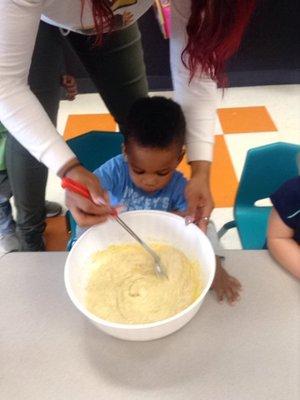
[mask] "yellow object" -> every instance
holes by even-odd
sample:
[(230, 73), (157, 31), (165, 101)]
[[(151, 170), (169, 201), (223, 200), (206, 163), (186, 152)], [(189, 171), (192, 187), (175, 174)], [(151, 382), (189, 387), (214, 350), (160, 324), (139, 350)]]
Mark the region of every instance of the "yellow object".
[(86, 306), (89, 311), (100, 318), (113, 322), (133, 324), (141, 324), (153, 322), (165, 319), (174, 315), (186, 308), (199, 296), (202, 289), (198, 263), (190, 261), (182, 252), (169, 245), (153, 243), (151, 247), (157, 252), (167, 273), (168, 278), (158, 279), (153, 271), (153, 258), (138, 244), (111, 245), (107, 249), (93, 254), (90, 266), (91, 272), (86, 289)]

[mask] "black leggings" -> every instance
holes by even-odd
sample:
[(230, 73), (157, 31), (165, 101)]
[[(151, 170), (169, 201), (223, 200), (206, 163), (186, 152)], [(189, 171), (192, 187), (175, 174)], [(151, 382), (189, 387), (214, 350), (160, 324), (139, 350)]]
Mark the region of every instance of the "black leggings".
[[(136, 99), (147, 95), (148, 89), (139, 29), (136, 23), (128, 28), (105, 35), (103, 47), (94, 47), (94, 38), (71, 32), (66, 37), (62, 36), (58, 28), (49, 25), (41, 21), (36, 42), (29, 75), (29, 85), (45, 109), (54, 125), (56, 125), (57, 116), (61, 92), (60, 81), (64, 68), (63, 48), (65, 39), (69, 42), (84, 66), (109, 110), (121, 127), (131, 105)], [(23, 251), (38, 251), (44, 249), (43, 234), (45, 227), (45, 191), (47, 179), (47, 168), (39, 162), (21, 145), (9, 134), (7, 140), (6, 161), (9, 178), (17, 210), (17, 227)]]

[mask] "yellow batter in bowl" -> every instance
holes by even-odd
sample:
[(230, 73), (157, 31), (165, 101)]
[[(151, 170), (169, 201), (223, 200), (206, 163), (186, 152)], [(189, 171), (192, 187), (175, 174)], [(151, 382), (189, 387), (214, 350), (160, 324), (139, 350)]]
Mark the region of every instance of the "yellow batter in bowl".
[(201, 282), (198, 263), (190, 261), (184, 253), (167, 244), (152, 243), (151, 247), (157, 252), (167, 273), (168, 278), (157, 278), (153, 269), (153, 259), (139, 244), (129, 244), (111, 245), (106, 249), (93, 254), (90, 266), (91, 270), (86, 289), (86, 296), (85, 300), (87, 309), (95, 315), (108, 321), (131, 324), (143, 324), (158, 321), (171, 317), (189, 306), (200, 294), (203, 286)]

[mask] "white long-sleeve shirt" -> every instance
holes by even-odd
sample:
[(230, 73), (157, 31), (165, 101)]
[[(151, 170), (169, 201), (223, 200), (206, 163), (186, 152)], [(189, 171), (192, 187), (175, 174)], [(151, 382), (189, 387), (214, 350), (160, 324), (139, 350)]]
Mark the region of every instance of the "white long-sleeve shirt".
[[(84, 12), (81, 20), (81, 0), (0, 0), (0, 120), (15, 138), (35, 157), (56, 173), (70, 160), (75, 156), (58, 133), (37, 98), (31, 91), (28, 85), (28, 74), (40, 19), (53, 25), (78, 32), (93, 27), (93, 18), (89, 1), (85, 2)], [(214, 137), (213, 133), (215, 120), (216, 100), (216, 84), (210, 79), (203, 77), (194, 78), (189, 84), (189, 72), (182, 63), (181, 55), (186, 43), (186, 33), (185, 29), (190, 13), (190, 0), (172, 0), (172, 35), (170, 40), (171, 58), (171, 67), (176, 101), (182, 106), (187, 120), (187, 151), (189, 160), (211, 160), (212, 156)], [(144, 14), (152, 4), (152, 0), (116, 0), (113, 6), (114, 14), (128, 12), (132, 13), (134, 21)]]

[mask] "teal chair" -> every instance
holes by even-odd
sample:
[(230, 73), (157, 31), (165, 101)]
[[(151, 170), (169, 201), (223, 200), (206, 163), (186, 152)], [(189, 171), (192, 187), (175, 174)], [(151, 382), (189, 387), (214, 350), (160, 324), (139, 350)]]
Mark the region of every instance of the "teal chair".
[[(92, 172), (111, 158), (121, 153), (122, 151), (123, 135), (119, 133), (92, 131), (67, 141), (68, 146), (70, 147), (85, 168)], [(71, 213), (67, 210), (66, 216), (67, 224), (70, 235), (67, 247), (67, 251), (71, 249), (75, 241), (76, 223)]]
[(268, 218), (271, 210), (271, 206), (258, 207), (254, 204), (259, 200), (267, 198), (282, 185), (285, 181), (298, 175), (297, 158), (300, 151), (300, 145), (281, 142), (254, 148), (248, 151), (242, 173), (234, 205), (234, 220), (225, 224), (218, 233), (220, 239), (230, 228), (237, 227), (243, 249), (261, 249), (265, 247)]

